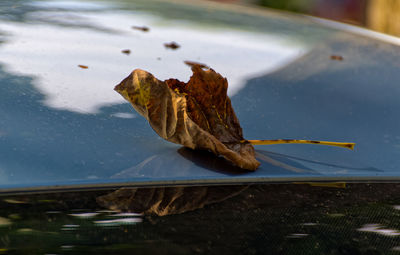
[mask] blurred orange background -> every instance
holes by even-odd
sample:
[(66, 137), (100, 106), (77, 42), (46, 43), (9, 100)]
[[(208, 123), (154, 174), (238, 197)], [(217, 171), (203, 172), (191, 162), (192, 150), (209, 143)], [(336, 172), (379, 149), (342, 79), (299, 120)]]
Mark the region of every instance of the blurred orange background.
[(252, 5), (263, 6), (276, 9), (306, 14), (328, 19), (365, 27), (376, 31), (397, 36), (400, 36), (400, 0), (216, 0), (214, 1)]

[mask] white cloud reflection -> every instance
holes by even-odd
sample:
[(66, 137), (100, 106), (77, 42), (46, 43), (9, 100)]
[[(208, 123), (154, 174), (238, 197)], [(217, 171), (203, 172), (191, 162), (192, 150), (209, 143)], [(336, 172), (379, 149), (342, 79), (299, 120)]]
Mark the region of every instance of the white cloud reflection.
[(104, 220), (102, 220), (94, 221), (94, 224), (101, 226), (115, 226), (124, 225), (128, 225), (140, 223), (144, 220), (141, 218), (122, 218), (122, 219)]
[(131, 119), (136, 118), (136, 115), (132, 113), (117, 112), (119, 113), (115, 113), (111, 115), (111, 116), (119, 118), (127, 119)]
[(108, 216), (117, 217), (141, 217), (144, 215), (141, 213), (118, 213), (116, 214), (112, 214)]
[(98, 215), (100, 213), (92, 212), (87, 212), (83, 213), (76, 213), (69, 214), (67, 215), (75, 217), (80, 218), (92, 218)]
[(356, 230), (363, 232), (372, 232), (380, 235), (389, 236), (399, 236), (400, 234), (400, 233), (398, 230), (392, 229), (387, 229), (383, 226), (379, 224), (367, 224), (362, 227)]
[(72, 1), (37, 1), (29, 3), (29, 5), (37, 7), (39, 7), (47, 9), (55, 8), (59, 9), (78, 10), (101, 10), (107, 7), (107, 5), (105, 4), (101, 4), (88, 2)]
[[(50, 107), (84, 113), (96, 113), (100, 107), (125, 102), (112, 88), (136, 68), (147, 70), (160, 79), (177, 78), (186, 82), (191, 74), (190, 68), (184, 65), (183, 61), (188, 60), (205, 63), (227, 78), (230, 85), (228, 93), (231, 97), (244, 86), (247, 79), (276, 70), (304, 54), (308, 50), (303, 46), (295, 45), (288, 40), (272, 35), (221, 28), (198, 27), (193, 24), (164, 20), (159, 17), (135, 13), (107, 11), (89, 13), (77, 10), (73, 14), (75, 19), (81, 20), (86, 27), (68, 26), (58, 26), (42, 22), (51, 18), (53, 24), (64, 24), (71, 14), (60, 10), (50, 11), (33, 13), (37, 22), (26, 23), (2, 22), (0, 29), (10, 34), (9, 40), (0, 47), (1, 61), (9, 72), (35, 77), (34, 86), (46, 96), (43, 103)], [(174, 41), (183, 46), (177, 50), (166, 50), (162, 43)], [(133, 25), (150, 27), (150, 32), (146, 33), (130, 29)], [(130, 49), (131, 53), (128, 57), (120, 52), (124, 49)], [(81, 69), (77, 65), (87, 65), (89, 69)], [(101, 29), (94, 29), (86, 24), (90, 24)], [(97, 4), (95, 8), (100, 8)]]

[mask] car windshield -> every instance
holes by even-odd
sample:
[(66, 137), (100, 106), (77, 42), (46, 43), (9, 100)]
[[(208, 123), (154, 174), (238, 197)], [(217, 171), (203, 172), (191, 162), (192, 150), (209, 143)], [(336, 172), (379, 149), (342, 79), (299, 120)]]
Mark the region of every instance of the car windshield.
[[(201, 183), (232, 183), (280, 181), (397, 179), (399, 175), (400, 125), (398, 114), (399, 105), (398, 66), (399, 52), (394, 40), (366, 31), (358, 32), (325, 23), (316, 19), (248, 8), (241, 10), (218, 5), (144, 1), (67, 1), (3, 1), (0, 29), (1, 38), (0, 49), (0, 106), (2, 117), (0, 124), (0, 187), (7, 190), (28, 188), (47, 189), (52, 186), (98, 186), (136, 184)], [(228, 93), (246, 139), (303, 139), (340, 141), (357, 143), (354, 151), (331, 147), (312, 145), (285, 145), (255, 146), (257, 159), (262, 165), (254, 172), (232, 170), (231, 165), (209, 153), (190, 150), (161, 139), (148, 124), (113, 88), (136, 68), (148, 71), (161, 80), (175, 78), (187, 82), (192, 72), (183, 61), (194, 61), (206, 64), (229, 80)], [(176, 43), (179, 47), (172, 49), (163, 44)]]
[[(400, 169), (400, 86), (400, 39), (359, 27), (318, 18), (257, 7), (204, 1), (140, 0), (83, 0), (79, 1), (45, 0), (1, 0), (0, 9), (0, 254), (207, 254), (396, 254), (400, 249), (398, 242), (400, 227), (396, 220), (400, 203), (399, 191)], [(197, 78), (201, 72), (218, 76), (223, 88), (228, 83), (227, 94), (221, 97), (224, 106), (230, 101), (237, 118), (234, 142), (211, 132), (213, 126), (205, 128), (192, 114), (197, 109), (215, 111), (217, 102), (198, 103), (189, 81), (196, 75), (198, 84), (214, 85), (215, 95), (221, 89), (210, 80)], [(260, 163), (256, 170), (243, 169), (230, 153), (245, 146), (252, 153), (255, 140), (296, 139), (355, 143), (354, 150), (318, 144), (292, 144), (254, 145), (254, 160)], [(183, 113), (203, 136), (196, 136), (197, 145), (177, 144), (168, 134), (172, 127), (158, 128)], [(154, 84), (161, 84), (176, 99), (170, 104), (162, 104), (165, 94), (150, 94), (144, 89), (130, 97), (128, 90), (115, 92), (114, 87), (123, 81), (138, 85), (149, 80)], [(184, 106), (161, 118), (152, 114), (171, 105)], [(227, 154), (215, 153), (220, 143), (230, 149)], [(216, 110), (214, 116), (222, 124), (227, 118)], [(207, 138), (214, 146), (195, 148)], [(196, 99), (186, 104), (179, 104), (191, 96)], [(152, 104), (158, 105), (152, 113), (146, 112)], [(214, 120), (204, 117), (207, 124)]]

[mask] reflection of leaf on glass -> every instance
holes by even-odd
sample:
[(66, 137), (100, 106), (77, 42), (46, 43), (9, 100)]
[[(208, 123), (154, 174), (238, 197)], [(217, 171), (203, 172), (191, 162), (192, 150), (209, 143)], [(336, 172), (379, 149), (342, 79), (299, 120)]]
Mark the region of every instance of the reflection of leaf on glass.
[(158, 80), (151, 74), (137, 68), (114, 89), (130, 102), (137, 112), (146, 118), (154, 130), (163, 138), (171, 142), (181, 144), (189, 148), (208, 150), (227, 159), (241, 168), (254, 171), (260, 164), (256, 159), (252, 144), (263, 145), (285, 143), (307, 143), (339, 146), (352, 149), (355, 145), (351, 143), (341, 143), (318, 141), (284, 139), (274, 140), (247, 140), (243, 138), (242, 130), (233, 109), (227, 93), (228, 84), (226, 78), (202, 65), (187, 60), (187, 64), (191, 66), (193, 74), (188, 83), (173, 79), (162, 81)]
[(249, 187), (247, 186), (199, 186), (197, 187), (172, 187), (150, 188), (123, 188), (103, 196), (98, 197), (96, 200), (100, 205), (109, 209), (117, 211), (142, 213), (162, 216), (174, 214), (178, 214), (197, 209), (202, 208), (206, 205), (223, 201), (237, 195)]

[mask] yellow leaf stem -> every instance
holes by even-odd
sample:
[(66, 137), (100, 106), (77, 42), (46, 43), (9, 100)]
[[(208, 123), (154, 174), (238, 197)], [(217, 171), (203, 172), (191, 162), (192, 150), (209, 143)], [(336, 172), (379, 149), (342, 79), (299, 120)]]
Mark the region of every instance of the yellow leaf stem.
[(324, 145), (341, 147), (346, 148), (353, 150), (355, 145), (355, 143), (338, 142), (320, 141), (306, 140), (286, 139), (277, 139), (273, 140), (242, 140), (242, 142), (248, 142), (254, 145), (263, 145), (284, 144), (317, 144)]

